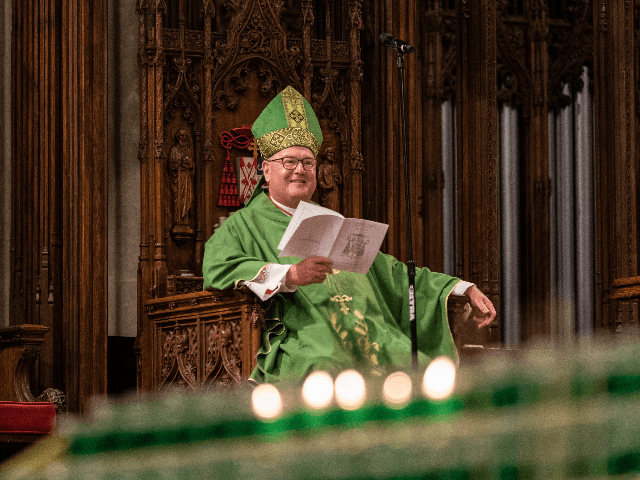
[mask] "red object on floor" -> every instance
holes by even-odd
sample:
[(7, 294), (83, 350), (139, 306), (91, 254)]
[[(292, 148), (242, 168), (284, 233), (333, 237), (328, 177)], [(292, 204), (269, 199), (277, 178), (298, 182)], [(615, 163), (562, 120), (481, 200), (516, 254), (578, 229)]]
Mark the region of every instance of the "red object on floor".
[(54, 426), (56, 413), (54, 404), (49, 402), (20, 402), (0, 401), (0, 434), (48, 434)]

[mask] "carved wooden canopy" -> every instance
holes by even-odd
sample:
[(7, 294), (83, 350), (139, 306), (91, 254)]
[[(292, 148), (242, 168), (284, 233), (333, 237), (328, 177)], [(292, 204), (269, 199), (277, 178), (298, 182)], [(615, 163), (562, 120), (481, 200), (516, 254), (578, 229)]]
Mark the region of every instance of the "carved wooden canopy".
[[(233, 184), (236, 177), (234, 157), (252, 156), (248, 149), (231, 148), (229, 159), (220, 135), (243, 126), (250, 126), (270, 100), (289, 84), (304, 94), (316, 112), (326, 141), (319, 154), (320, 170), (332, 170), (327, 177), (334, 183), (322, 183), (314, 198), (350, 216), (362, 216), (361, 179), (364, 167), (360, 150), (360, 123), (362, 62), (360, 58), (361, 0), (338, 2), (304, 0), (300, 2), (159, 0), (138, 2), (141, 123), (139, 158), (141, 163), (141, 250), (139, 262), (139, 303), (165, 296), (184, 283), (175, 278), (200, 277), (205, 242), (214, 231), (214, 226), (239, 207)], [(147, 314), (140, 308), (138, 315), (138, 346), (149, 345)]]

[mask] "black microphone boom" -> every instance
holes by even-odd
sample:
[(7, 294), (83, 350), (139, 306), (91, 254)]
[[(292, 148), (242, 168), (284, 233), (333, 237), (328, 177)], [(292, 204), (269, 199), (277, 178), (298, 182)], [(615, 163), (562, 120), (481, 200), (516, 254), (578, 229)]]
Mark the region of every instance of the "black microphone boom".
[(414, 47), (410, 44), (402, 40), (394, 38), (392, 35), (383, 32), (380, 36), (380, 42), (384, 45), (397, 50), (400, 53), (410, 53), (414, 51)]

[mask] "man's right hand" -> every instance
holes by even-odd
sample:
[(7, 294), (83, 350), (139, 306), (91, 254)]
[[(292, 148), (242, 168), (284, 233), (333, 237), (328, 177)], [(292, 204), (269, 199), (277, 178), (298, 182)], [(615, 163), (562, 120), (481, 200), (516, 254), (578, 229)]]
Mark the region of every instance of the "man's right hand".
[(285, 283), (287, 287), (291, 287), (295, 285), (300, 286), (304, 286), (316, 283), (322, 283), (325, 279), (327, 274), (333, 274), (332, 262), (329, 258), (317, 256), (308, 258), (291, 267), (287, 273)]

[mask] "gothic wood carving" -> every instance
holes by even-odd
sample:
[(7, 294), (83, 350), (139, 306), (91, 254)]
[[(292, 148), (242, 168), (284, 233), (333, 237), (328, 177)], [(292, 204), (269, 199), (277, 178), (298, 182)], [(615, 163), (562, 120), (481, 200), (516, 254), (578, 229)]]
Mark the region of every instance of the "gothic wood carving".
[(340, 211), (339, 204), (339, 189), (343, 181), (341, 171), (339, 157), (336, 157), (336, 150), (332, 143), (325, 142), (319, 156), (319, 163), (317, 169), (317, 184), (320, 191), (320, 204), (325, 207), (336, 211)]
[(152, 390), (177, 389), (182, 391), (205, 390), (237, 386), (246, 381), (256, 364), (256, 355), (259, 348), (264, 320), (262, 308), (258, 299), (248, 289), (198, 292), (149, 300), (146, 305), (147, 316), (153, 327), (152, 363)]
[[(227, 216), (238, 207), (217, 204), (226, 154), (220, 143), (220, 134), (245, 125), (250, 126), (270, 100), (287, 85), (292, 85), (303, 93), (316, 110), (328, 145), (333, 145), (333, 183), (322, 190), (331, 206), (350, 216), (361, 216), (363, 159), (360, 150), (360, 115), (362, 67), (359, 38), (362, 29), (361, 0), (351, 0), (345, 5), (332, 1), (314, 2), (216, 1), (138, 0), (141, 126), (139, 155), (141, 164), (141, 233), (139, 269), (139, 302), (137, 350), (139, 356), (139, 390), (149, 389), (152, 381), (146, 374), (150, 365), (146, 355), (154, 340), (150, 334), (145, 301), (190, 291), (189, 278), (200, 278), (205, 242), (213, 232), (216, 219)], [(211, 366), (216, 371), (227, 371), (226, 381), (233, 383), (238, 378), (231, 361), (221, 360)], [(171, 351), (177, 360), (189, 350), (179, 340), (186, 333), (175, 331)], [(172, 371), (189, 386), (192, 378), (175, 363)], [(231, 149), (231, 157), (247, 156), (246, 151)], [(319, 201), (320, 190), (313, 198)]]
[(497, 19), (498, 43), (500, 51), (501, 79), (503, 79), (502, 97), (512, 94), (513, 104), (522, 106), (525, 136), (522, 151), (524, 155), (522, 164), (525, 171), (525, 217), (523, 223), (523, 230), (528, 251), (522, 255), (526, 259), (522, 274), (531, 280), (525, 283), (527, 290), (524, 295), (525, 323), (521, 329), (526, 336), (545, 335), (550, 332), (549, 287), (550, 263), (549, 238), (549, 212), (550, 208), (547, 113), (549, 57), (547, 53), (548, 43), (548, 22), (547, 9), (540, 0), (530, 0), (528, 4), (526, 21), (520, 24), (507, 22), (507, 13), (510, 2), (500, 1), (501, 14)]
[(592, 36), (590, 1), (577, 1), (568, 6), (549, 9), (545, 2), (534, 0), (525, 1), (519, 10), (512, 2), (501, 0), (498, 4), (499, 9), (497, 19), (498, 70), (497, 81), (498, 90), (497, 102), (507, 102), (521, 112), (523, 138), (521, 163), (523, 167), (525, 183), (523, 233), (526, 240), (522, 254), (526, 260), (522, 273), (527, 280), (523, 294), (525, 323), (521, 331), (523, 339), (547, 335), (551, 332), (549, 305), (550, 250), (549, 246), (550, 218), (550, 202), (548, 118), (549, 111), (569, 104), (573, 101), (563, 91), (566, 82), (578, 86), (583, 66), (592, 62), (591, 40)]

